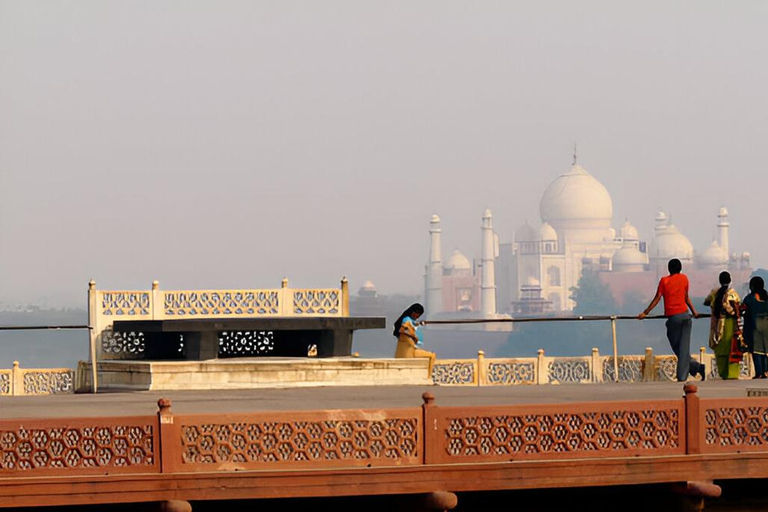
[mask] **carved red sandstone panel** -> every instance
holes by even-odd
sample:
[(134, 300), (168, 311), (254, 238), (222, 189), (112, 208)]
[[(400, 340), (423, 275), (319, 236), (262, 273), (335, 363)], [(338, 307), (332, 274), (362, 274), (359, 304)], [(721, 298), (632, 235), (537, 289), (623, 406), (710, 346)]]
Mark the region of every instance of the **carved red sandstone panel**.
[(328, 411), (238, 415), (226, 417), (216, 416), (177, 416), (181, 447), (179, 470), (251, 469), (275, 469), (283, 467), (326, 467), (400, 465), (420, 464), (422, 417), (421, 408), (404, 410), (358, 411)]
[(707, 453), (723, 452), (732, 453), (742, 451), (768, 451), (768, 401), (763, 399), (749, 398), (747, 399), (712, 400), (702, 401), (702, 424), (703, 433), (702, 452)]
[(644, 403), (598, 403), (480, 408), (429, 408), (427, 426), (435, 421), (438, 448), (432, 452), (437, 463), (485, 462), (507, 460), (626, 456), (631, 455), (663, 455), (684, 453), (684, 413), (682, 401)]
[(159, 472), (156, 436), (157, 430), (157, 417), (150, 417), (35, 420), (9, 420), (0, 422), (0, 477), (11, 476), (33, 476), (57, 473), (69, 475), (103, 473)]

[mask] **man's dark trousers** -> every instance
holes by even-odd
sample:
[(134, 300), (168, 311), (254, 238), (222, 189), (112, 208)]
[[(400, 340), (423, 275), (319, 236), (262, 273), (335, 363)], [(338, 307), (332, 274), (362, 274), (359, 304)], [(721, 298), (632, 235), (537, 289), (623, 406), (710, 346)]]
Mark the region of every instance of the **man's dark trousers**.
[(682, 382), (687, 380), (689, 374), (693, 376), (697, 375), (701, 370), (703, 366), (701, 363), (692, 360), (690, 354), (690, 338), (692, 326), (692, 316), (688, 313), (682, 313), (668, 317), (666, 322), (667, 336), (671, 347), (678, 359), (677, 366), (677, 381)]

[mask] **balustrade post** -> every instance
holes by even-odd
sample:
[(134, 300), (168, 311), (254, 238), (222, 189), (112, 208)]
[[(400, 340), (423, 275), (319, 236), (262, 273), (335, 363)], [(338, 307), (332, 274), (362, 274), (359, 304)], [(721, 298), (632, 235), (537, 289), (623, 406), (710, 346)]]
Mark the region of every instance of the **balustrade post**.
[(487, 385), (487, 370), (485, 360), (485, 355), (483, 350), (479, 350), (477, 358), (477, 386), (483, 386)]
[(654, 356), (652, 348), (648, 347), (645, 350), (645, 355), (643, 369), (643, 382), (651, 382), (655, 380)]
[(544, 360), (545, 353), (544, 349), (539, 349), (537, 353), (536, 374), (536, 384), (545, 384), (547, 381), (547, 371), (545, 365), (545, 358)]
[(341, 281), (341, 317), (350, 317), (349, 289), (349, 284), (347, 278), (343, 277)]
[(159, 280), (153, 280), (151, 288), (152, 292), (150, 296), (151, 304), (150, 310), (152, 313), (152, 320), (160, 320), (164, 318), (164, 301), (162, 295), (162, 293), (159, 288)]
[(23, 375), (18, 361), (14, 361), (11, 376), (11, 395), (16, 396), (24, 394), (24, 390)]
[(613, 355), (614, 377), (614, 382), (619, 382), (619, 368), (618, 359), (617, 340), (616, 315), (612, 316), (611, 317), (612, 338), (613, 344)]
[(288, 278), (284, 277), (281, 283), (281, 290), (277, 293), (279, 293), (279, 316), (292, 316), (293, 312), (293, 295), (292, 290), (288, 288), (289, 282)]
[(594, 347), (593, 346), (591, 355), (592, 375), (592, 382), (597, 383), (603, 382), (605, 377), (603, 372), (603, 368), (600, 362), (600, 357), (598, 348)]
[(701, 434), (700, 411), (700, 399), (697, 394), (697, 385), (690, 383), (684, 385), (685, 422), (686, 427), (685, 432), (686, 454), (701, 454), (701, 443), (702, 439)]
[(440, 448), (439, 444), (441, 440), (438, 434), (438, 421), (435, 414), (437, 408), (434, 404), (434, 395), (428, 392), (422, 394), (423, 403), (422, 408), (423, 415), (422, 420), (424, 432), (423, 438), (422, 464), (432, 464), (436, 462)]
[(89, 282), (88, 295), (88, 310), (89, 322), (88, 326), (89, 334), (89, 346), (91, 369), (91, 389), (92, 393), (98, 393), (98, 352), (97, 345), (100, 334), (97, 329), (98, 325), (98, 306), (96, 286), (95, 282), (92, 278)]
[(174, 416), (171, 410), (171, 399), (160, 398), (157, 403), (158, 407), (158, 431), (155, 439), (158, 443), (158, 448), (161, 473), (171, 473), (176, 471), (181, 461), (182, 454), (181, 449), (181, 435), (179, 425), (174, 423)]

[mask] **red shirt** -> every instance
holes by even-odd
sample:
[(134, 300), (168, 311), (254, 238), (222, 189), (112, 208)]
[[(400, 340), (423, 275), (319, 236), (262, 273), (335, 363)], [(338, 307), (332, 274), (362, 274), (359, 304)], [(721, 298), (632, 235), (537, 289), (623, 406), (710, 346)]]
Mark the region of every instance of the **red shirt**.
[(689, 288), (689, 282), (687, 278), (684, 274), (679, 273), (664, 277), (660, 280), (657, 293), (663, 296), (665, 316), (670, 316), (687, 312), (688, 308), (686, 301)]

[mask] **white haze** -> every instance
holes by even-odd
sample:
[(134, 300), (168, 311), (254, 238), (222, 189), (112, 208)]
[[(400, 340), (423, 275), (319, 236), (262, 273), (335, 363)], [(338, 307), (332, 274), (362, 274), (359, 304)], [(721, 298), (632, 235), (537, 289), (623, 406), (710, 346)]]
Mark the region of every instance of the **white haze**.
[(751, 251), (754, 266), (768, 266), (766, 140), (768, 117), (768, 2), (459, 1), (216, 1), (44, 2), (0, 1), (0, 303), (35, 301), (82, 306), (89, 277), (105, 288), (146, 288), (157, 278), (163, 288), (276, 287), (284, 275), (296, 286), (334, 286), (346, 274), (355, 290), (368, 278), (384, 293), (421, 291), (430, 214), (437, 211), (443, 220), (445, 254), (459, 246), (469, 257), (478, 256), (480, 217), (485, 206), (493, 209), (496, 231), (507, 241), (525, 217), (538, 221), (538, 201), (547, 184), (570, 166), (573, 142), (579, 143), (579, 162), (605, 184), (614, 199), (614, 226), (629, 218), (648, 239), (655, 210), (662, 206), (699, 250), (711, 243), (718, 206), (730, 207), (732, 249)]

